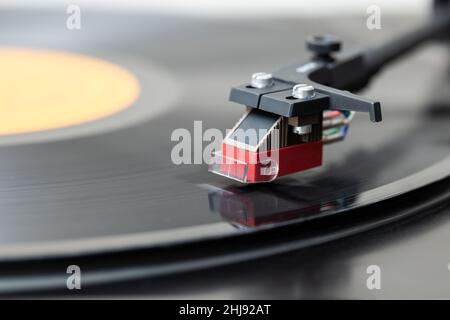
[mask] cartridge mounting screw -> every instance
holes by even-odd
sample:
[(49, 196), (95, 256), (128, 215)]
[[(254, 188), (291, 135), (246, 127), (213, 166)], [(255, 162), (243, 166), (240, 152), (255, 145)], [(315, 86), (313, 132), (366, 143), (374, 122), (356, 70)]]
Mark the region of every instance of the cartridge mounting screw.
[(298, 84), (294, 86), (292, 90), (292, 95), (294, 98), (301, 99), (308, 99), (314, 97), (315, 93), (315, 90), (313, 86), (312, 85), (304, 84)]
[(251, 80), (251, 86), (255, 88), (259, 88), (259, 89), (268, 87), (273, 85), (273, 79), (272, 74), (264, 72), (253, 73)]

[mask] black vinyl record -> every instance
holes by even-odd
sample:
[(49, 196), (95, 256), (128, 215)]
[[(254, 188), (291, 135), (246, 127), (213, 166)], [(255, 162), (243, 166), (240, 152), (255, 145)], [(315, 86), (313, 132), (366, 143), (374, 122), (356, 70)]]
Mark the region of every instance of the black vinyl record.
[[(325, 147), (323, 166), (276, 180), (269, 184), (246, 186), (210, 173), (206, 164), (176, 165), (171, 161), (171, 151), (175, 144), (171, 139), (172, 132), (179, 127), (194, 131), (194, 121), (202, 121), (203, 131), (209, 128), (227, 129), (232, 127), (244, 111), (243, 107), (226, 101), (230, 86), (246, 81), (253, 72), (274, 70), (290, 62), (305, 60), (309, 57), (302, 44), (309, 33), (329, 32), (336, 21), (326, 23), (310, 20), (257, 21), (189, 19), (150, 15), (84, 12), (81, 30), (69, 31), (64, 23), (64, 12), (2, 11), (0, 15), (0, 43), (6, 47), (38, 48), (83, 54), (115, 63), (133, 73), (141, 85), (140, 97), (128, 109), (102, 119), (70, 127), (0, 137), (0, 262), (6, 266), (2, 275), (14, 280), (2, 284), (4, 290), (28, 285), (14, 279), (12, 266), (29, 261), (51, 261), (61, 259), (91, 259), (98, 268), (97, 256), (149, 250), (145, 263), (158, 265), (150, 273), (167, 272), (226, 262), (205, 247), (225, 239), (238, 260), (272, 253), (260, 251), (259, 240), (250, 243), (258, 248), (239, 247), (233, 238), (263, 236), (282, 230), (301, 247), (359, 232), (413, 212), (381, 207), (373, 212), (367, 208), (399, 199), (404, 202), (425, 201), (430, 192), (441, 200), (448, 198), (449, 148), (448, 113), (435, 112), (432, 98), (445, 91), (441, 72), (448, 61), (438, 48), (430, 48), (428, 56), (411, 57), (378, 77), (364, 94), (378, 98), (383, 104), (383, 122), (376, 124), (369, 122), (365, 115), (357, 115), (353, 121), (346, 140)], [(352, 41), (369, 42), (350, 26), (360, 22), (350, 19), (337, 35)], [(310, 235), (311, 229), (298, 233), (289, 229), (319, 220), (332, 221), (332, 229), (318, 224), (315, 235)], [(137, 267), (125, 275), (113, 272), (95, 282), (141, 276)], [(192, 244), (198, 248), (169, 258), (166, 250)], [(142, 264), (143, 255), (127, 256), (128, 265), (136, 258)], [(278, 238), (280, 251), (292, 249)], [(118, 260), (104, 258), (103, 264), (113, 266)], [(65, 285), (55, 280), (46, 282), (45, 286)], [(390, 37), (387, 27), (378, 41)], [(173, 267), (160, 267), (166, 257)], [(347, 224), (352, 212), (358, 212), (356, 219)], [(191, 252), (191, 265), (185, 263), (187, 252)], [(422, 81), (414, 81), (416, 74), (422, 74)], [(293, 32), (300, 36), (287, 36)], [(208, 255), (217, 260), (207, 260)]]

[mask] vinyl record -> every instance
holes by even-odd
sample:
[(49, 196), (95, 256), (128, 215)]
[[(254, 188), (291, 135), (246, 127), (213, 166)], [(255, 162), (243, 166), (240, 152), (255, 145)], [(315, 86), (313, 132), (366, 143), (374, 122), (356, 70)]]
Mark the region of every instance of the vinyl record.
[[(383, 123), (372, 124), (363, 115), (355, 117), (346, 140), (326, 147), (322, 167), (281, 178), (270, 184), (247, 186), (209, 173), (206, 164), (174, 164), (170, 156), (175, 143), (170, 139), (175, 129), (184, 128), (194, 134), (195, 121), (202, 121), (201, 134), (209, 128), (230, 129), (244, 111), (243, 107), (226, 101), (230, 86), (244, 82), (252, 72), (263, 70), (271, 71), (290, 62), (308, 59), (302, 44), (308, 33), (327, 32), (332, 25), (311, 21), (218, 21), (149, 15), (85, 12), (80, 30), (68, 30), (61, 12), (43, 12), (38, 15), (27, 11), (2, 11), (0, 15), (0, 51), (15, 50), (75, 58), (86, 59), (91, 63), (111, 66), (113, 74), (96, 75), (89, 66), (73, 88), (73, 104), (88, 115), (73, 122), (49, 121), (63, 112), (49, 110), (45, 118), (48, 127), (37, 127), (32, 119), (21, 128), (14, 127), (0, 137), (0, 262), (17, 263), (22, 261), (83, 258), (112, 253), (168, 248), (195, 243), (201, 248), (202, 243), (258, 234), (317, 220), (336, 219), (343, 228), (348, 213), (386, 201), (398, 198), (430, 187), (441, 190), (447, 188), (450, 163), (449, 150), (448, 117), (432, 113), (431, 99), (439, 89), (446, 55), (435, 47), (413, 56), (376, 79), (365, 95), (378, 97), (383, 103)], [(78, 85), (104, 75), (112, 82), (110, 87), (105, 84), (99, 95), (111, 98), (116, 94), (121, 103), (99, 114), (91, 114), (89, 98), (79, 96)], [(336, 229), (323, 241), (341, 237), (380, 223), (388, 223), (391, 216), (384, 207), (382, 218), (368, 213), (349, 229)], [(361, 41), (349, 26), (340, 32), (342, 38)], [(304, 245), (316, 244), (305, 232), (300, 235)], [(302, 30), (298, 38), (282, 36), (293, 30)], [(56, 109), (70, 102), (53, 100)], [(41, 103), (28, 108), (47, 108)], [(379, 39), (390, 37), (387, 29)], [(419, 72), (422, 81), (412, 81)], [(161, 253), (150, 257), (161, 259)], [(113, 84), (115, 75), (120, 85)]]

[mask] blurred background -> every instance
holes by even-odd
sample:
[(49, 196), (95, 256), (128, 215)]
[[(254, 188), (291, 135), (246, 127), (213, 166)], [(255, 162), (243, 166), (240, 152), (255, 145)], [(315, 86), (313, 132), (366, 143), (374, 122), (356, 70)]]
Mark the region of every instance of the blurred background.
[(425, 14), (431, 5), (431, 1), (425, 0), (410, 1), (406, 0), (341, 0), (337, 1), (317, 0), (313, 1), (279, 0), (275, 1), (271, 0), (246, 1), (238, 0), (193, 0), (187, 1), (163, 0), (79, 0), (75, 1), (47, 0), (34, 1), (28, 0), (1, 0), (0, 8), (5, 7), (11, 8), (30, 7), (52, 8), (75, 4), (87, 8), (96, 8), (105, 10), (138, 11), (146, 10), (156, 13), (164, 13), (184, 15), (212, 17), (216, 16), (225, 17), (241, 17), (250, 16), (254, 17), (297, 16), (330, 16), (356, 14), (364, 13), (370, 5), (377, 5), (387, 14), (409, 15), (414, 14), (420, 15)]

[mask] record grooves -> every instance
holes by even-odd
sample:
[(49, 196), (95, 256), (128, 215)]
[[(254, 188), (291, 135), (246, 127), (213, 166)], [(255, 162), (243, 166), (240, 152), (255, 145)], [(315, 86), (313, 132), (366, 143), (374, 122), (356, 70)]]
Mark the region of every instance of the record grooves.
[[(6, 293), (47, 289), (56, 290), (65, 288), (66, 276), (60, 272), (62, 267), (74, 262), (83, 265), (86, 278), (86, 287), (117, 282), (137, 280), (143, 278), (196, 270), (266, 257), (321, 244), (352, 236), (389, 224), (411, 217), (420, 218), (449, 207), (450, 199), (448, 189), (450, 185), (449, 177), (439, 181), (425, 186), (406, 194), (368, 206), (349, 211), (344, 219), (339, 216), (276, 228), (269, 228), (259, 232), (210, 241), (188, 243), (169, 247), (164, 246), (151, 250), (145, 249), (127, 250), (110, 253), (99, 253), (75, 258), (71, 257), (54, 260), (31, 260), (24, 265), (21, 261), (1, 264), (1, 279), (0, 293)], [(39, 281), (35, 276), (39, 273)], [(412, 197), (416, 201), (409, 201)]]

